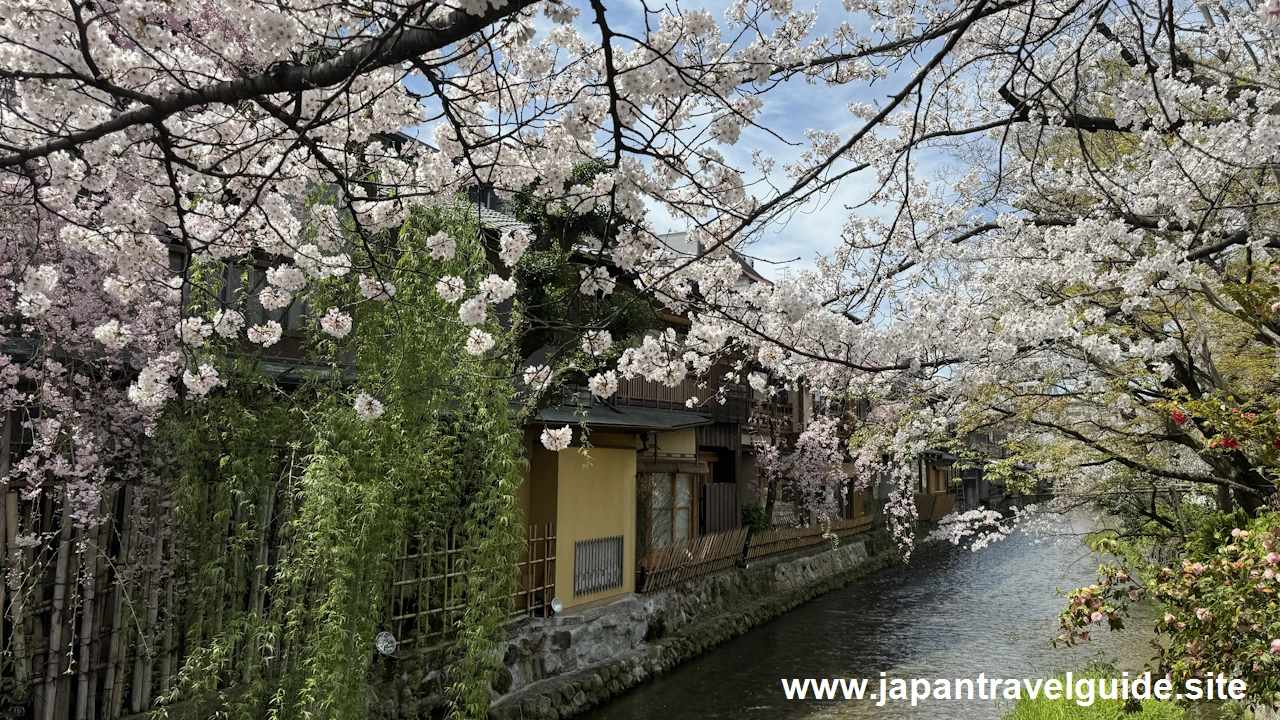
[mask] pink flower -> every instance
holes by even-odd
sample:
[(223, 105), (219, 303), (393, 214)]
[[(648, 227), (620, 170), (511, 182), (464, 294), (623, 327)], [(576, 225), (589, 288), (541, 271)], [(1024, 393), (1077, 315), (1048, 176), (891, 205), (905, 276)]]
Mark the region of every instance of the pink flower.
[(478, 325), (485, 321), (487, 310), (487, 304), (484, 295), (479, 295), (462, 303), (459, 310), (459, 316), (464, 325), (471, 326)]
[(251, 342), (262, 345), (264, 347), (269, 347), (275, 344), (281, 339), (283, 330), (281, 325), (272, 319), (263, 324), (254, 326), (248, 331), (248, 337)]
[(359, 282), (359, 289), (361, 294), (368, 299), (378, 301), (386, 301), (391, 299), (396, 293), (396, 289), (394, 285), (389, 282), (361, 275)]
[(328, 334), (336, 338), (341, 339), (347, 336), (350, 332), (352, 328), (352, 320), (351, 316), (342, 312), (337, 308), (329, 308), (328, 312), (319, 320), (323, 331)]
[(1274, 552), (1270, 552), (1266, 557), (1266, 561), (1269, 565), (1274, 566), (1280, 563), (1280, 553)]
[(1272, 639), (1269, 650), (1271, 655), (1276, 655), (1280, 654), (1280, 638)]
[(356, 398), (353, 404), (356, 414), (360, 420), (367, 422), (377, 419), (384, 413), (384, 405), (378, 400), (367, 393), (361, 392)]
[(544, 447), (554, 452), (558, 452), (563, 450), (568, 447), (572, 439), (572, 427), (567, 425), (560, 428), (546, 428), (541, 434), (540, 439)]
[(1163, 619), (1166, 624), (1172, 624), (1176, 619), (1174, 615), (1166, 613)]
[(1197, 608), (1195, 611), (1196, 616), (1201, 622), (1206, 622), (1212, 618), (1212, 614), (1208, 609), (1204, 608)]

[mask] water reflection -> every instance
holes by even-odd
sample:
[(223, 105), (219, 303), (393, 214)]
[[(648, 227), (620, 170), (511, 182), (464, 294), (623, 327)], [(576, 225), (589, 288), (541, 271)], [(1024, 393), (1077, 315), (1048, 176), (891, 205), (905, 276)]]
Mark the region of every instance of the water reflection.
[(1008, 709), (1008, 702), (954, 701), (911, 707), (903, 702), (877, 707), (873, 702), (785, 701), (779, 677), (867, 677), (876, 682), (882, 670), (892, 677), (975, 677), (985, 671), (988, 677), (1043, 677), (1102, 658), (1123, 670), (1140, 670), (1150, 656), (1148, 617), (1136, 618), (1131, 631), (1099, 634), (1093, 642), (1069, 649), (1050, 647), (1063, 600), (1054, 593), (1092, 582), (1097, 563), (1072, 534), (1084, 529), (1079, 522), (1063, 529), (1072, 539), (1042, 543), (1021, 533), (977, 553), (950, 547), (921, 554), (908, 565), (894, 568), (824, 596), (706, 654), (584, 716), (590, 720), (747, 718), (832, 720), (914, 718), (953, 718), (964, 720), (999, 718)]

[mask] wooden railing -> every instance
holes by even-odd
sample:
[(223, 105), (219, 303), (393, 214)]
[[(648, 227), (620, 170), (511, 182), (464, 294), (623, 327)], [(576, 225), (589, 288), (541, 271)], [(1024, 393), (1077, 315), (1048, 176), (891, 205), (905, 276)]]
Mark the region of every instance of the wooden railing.
[(843, 538), (869, 531), (874, 525), (877, 516), (870, 515), (851, 520), (838, 520), (831, 522), (828, 527), (818, 522), (808, 527), (773, 529), (753, 534), (750, 539), (747, 554), (747, 560), (753, 560), (791, 553), (825, 543), (830, 543), (833, 538)]
[(672, 545), (650, 551), (640, 562), (641, 580), (637, 585), (638, 592), (652, 592), (731, 569), (741, 560), (755, 560), (789, 554), (870, 531), (875, 525), (878, 514), (864, 516), (850, 520), (837, 520), (826, 526), (818, 524), (809, 527), (773, 529), (748, 535), (746, 528), (711, 534), (678, 542)]
[(687, 400), (698, 395), (697, 382), (690, 377), (673, 387), (638, 377), (630, 379), (619, 378), (619, 388), (613, 399), (617, 405), (671, 409), (685, 409)]
[(920, 521), (931, 522), (937, 522), (955, 509), (956, 496), (948, 491), (944, 493), (921, 493), (916, 495), (917, 516)]
[(747, 528), (740, 528), (735, 530), (707, 535), (677, 542), (669, 546), (653, 550), (643, 558), (640, 564), (643, 574), (640, 592), (649, 592), (673, 586), (686, 581), (730, 569), (742, 555), (747, 535)]
[[(723, 382), (722, 373), (717, 374), (713, 370), (705, 381), (707, 387), (699, 387), (700, 380), (693, 378), (687, 378), (673, 388), (641, 378), (619, 379), (619, 388), (612, 401), (620, 406), (683, 410), (688, 408), (687, 401), (696, 396), (700, 401), (694, 411), (712, 416), (714, 422), (746, 423), (750, 415), (749, 391), (747, 386)], [(722, 390), (725, 401), (722, 405), (716, 398)]]

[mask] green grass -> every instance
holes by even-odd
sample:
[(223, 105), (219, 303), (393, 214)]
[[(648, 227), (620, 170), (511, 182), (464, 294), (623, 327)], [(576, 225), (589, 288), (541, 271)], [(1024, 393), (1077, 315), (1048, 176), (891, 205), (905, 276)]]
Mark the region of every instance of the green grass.
[[(1096, 698), (1091, 706), (1080, 706), (1076, 701), (1067, 699), (1049, 700), (1042, 695), (1034, 699), (1024, 697), (1016, 702), (1012, 710), (1005, 716), (1004, 720), (1183, 720), (1186, 712), (1173, 701), (1142, 700), (1140, 712), (1126, 713), (1124, 709), (1125, 701)], [(1102, 673), (1087, 670), (1083, 673), (1074, 673), (1075, 678), (1088, 677), (1109, 679), (1117, 677), (1119, 673)], [(1065, 675), (1057, 675), (1059, 680), (1065, 680)]]

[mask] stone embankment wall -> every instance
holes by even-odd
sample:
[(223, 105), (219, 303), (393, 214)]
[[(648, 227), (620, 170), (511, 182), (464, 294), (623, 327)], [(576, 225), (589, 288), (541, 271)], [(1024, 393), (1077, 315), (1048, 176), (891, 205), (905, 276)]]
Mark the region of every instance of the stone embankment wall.
[(632, 596), (595, 608), (525, 624), (512, 632), (503, 661), (504, 667), (490, 715), (495, 720), (536, 720), (569, 718), (805, 602), (900, 560), (899, 554), (883, 534), (875, 533), (845, 541), (834, 549), (807, 556), (787, 558), (699, 580), (649, 595)]

